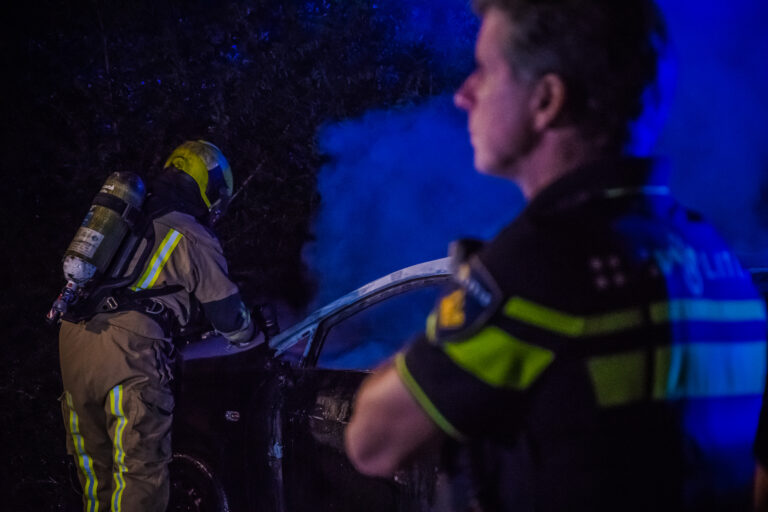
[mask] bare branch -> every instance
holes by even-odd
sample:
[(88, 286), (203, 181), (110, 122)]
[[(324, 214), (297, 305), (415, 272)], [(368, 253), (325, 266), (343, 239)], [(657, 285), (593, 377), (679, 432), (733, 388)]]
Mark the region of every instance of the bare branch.
[(263, 161), (262, 163), (257, 164), (256, 168), (252, 171), (235, 192), (232, 196), (230, 200), (230, 205), (240, 193), (248, 184), (261, 169), (263, 165)]

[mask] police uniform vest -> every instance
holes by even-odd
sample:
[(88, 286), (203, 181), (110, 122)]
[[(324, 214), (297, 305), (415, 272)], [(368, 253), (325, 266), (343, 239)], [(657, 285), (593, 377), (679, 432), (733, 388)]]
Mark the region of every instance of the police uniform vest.
[(643, 160), (604, 161), (571, 173), (541, 192), (515, 221), (490, 242), (455, 245), (455, 284), (439, 301), (427, 322), (425, 334), (395, 360), (400, 377), (435, 423), (459, 444), (460, 469), (471, 474), (472, 486), (464, 501), (481, 503), (485, 510), (545, 511), (566, 510), (683, 510), (747, 500), (751, 463), (749, 448), (766, 373), (765, 305), (731, 251), (707, 222), (675, 201), (664, 183), (663, 170)]

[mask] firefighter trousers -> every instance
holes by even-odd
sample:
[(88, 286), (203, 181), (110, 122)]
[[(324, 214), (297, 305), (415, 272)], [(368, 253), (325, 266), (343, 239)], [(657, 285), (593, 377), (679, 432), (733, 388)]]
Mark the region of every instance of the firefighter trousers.
[(144, 337), (120, 327), (93, 320), (76, 324), (62, 321), (59, 342), (63, 387), (61, 404), (66, 433), (67, 450), (75, 459), (83, 492), (84, 511), (166, 512), (169, 494), (168, 465), (171, 459), (171, 426), (174, 401), (170, 388), (171, 372), (166, 347), (169, 341)]

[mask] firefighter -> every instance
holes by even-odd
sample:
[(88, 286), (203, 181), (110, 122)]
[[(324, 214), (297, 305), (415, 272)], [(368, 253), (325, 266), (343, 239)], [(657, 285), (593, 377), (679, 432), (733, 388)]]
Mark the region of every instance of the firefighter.
[[(174, 405), (170, 383), (173, 377), (170, 357), (172, 332), (194, 321), (194, 312), (200, 308), (211, 325), (232, 343), (245, 344), (254, 340), (255, 328), (236, 286), (228, 276), (226, 262), (219, 242), (208, 226), (224, 209), (233, 189), (232, 172), (226, 159), (217, 147), (206, 141), (187, 141), (174, 150), (162, 170), (150, 184), (144, 208), (154, 234), (142, 243), (153, 245), (136, 279), (124, 290), (116, 290), (115, 296), (121, 298), (109, 312), (81, 311), (75, 306), (61, 323), (59, 341), (63, 391), (61, 401), (68, 451), (75, 459), (83, 492), (84, 511), (165, 512), (169, 497), (169, 463), (171, 459), (171, 427)], [(139, 245), (133, 263), (139, 265), (138, 254), (145, 253)]]
[(681, 206), (669, 192), (663, 165), (624, 155), (630, 122), (641, 113), (643, 92), (654, 79), (663, 29), (652, 0), (475, 0), (482, 21), (476, 45), (476, 68), (454, 96), (456, 105), (467, 113), (476, 169), (516, 182), (529, 203), (519, 217), (487, 244), (468, 241), (453, 244), (454, 284), (439, 300), (422, 335), (361, 385), (346, 434), (347, 455), (363, 474), (390, 476), (427, 448), (442, 442), (447, 469), (453, 478), (454, 510), (517, 511), (615, 511), (746, 510), (749, 505), (750, 442), (766, 368), (764, 303), (730, 249), (701, 216)]

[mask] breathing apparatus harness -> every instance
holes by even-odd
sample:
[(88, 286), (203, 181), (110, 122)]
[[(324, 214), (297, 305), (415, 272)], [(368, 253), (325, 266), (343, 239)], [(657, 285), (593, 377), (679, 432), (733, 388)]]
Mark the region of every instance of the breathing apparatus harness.
[[(64, 313), (62, 319), (75, 323), (89, 319), (100, 313), (111, 313), (130, 310), (145, 313), (157, 321), (162, 327), (166, 335), (170, 335), (174, 328), (175, 318), (172, 312), (160, 302), (151, 299), (184, 290), (182, 285), (170, 285), (142, 290), (134, 291), (129, 288), (139, 277), (154, 249), (154, 233), (153, 220), (175, 210), (173, 204), (143, 215), (132, 234), (140, 236), (138, 243), (123, 254), (119, 254), (116, 264), (125, 268), (130, 261), (135, 260), (131, 273), (122, 277), (107, 278), (95, 281), (92, 287), (86, 287), (87, 294)], [(133, 258), (141, 243), (141, 239), (145, 243), (138, 258)]]
[[(128, 287), (139, 278), (154, 249), (154, 220), (172, 211), (180, 211), (198, 216), (202, 211), (198, 205), (189, 203), (183, 192), (175, 192), (173, 180), (159, 179), (153, 184), (162, 197), (151, 193), (144, 202), (144, 185), (139, 177), (130, 173), (113, 173), (94, 199), (90, 209), (64, 257), (64, 275), (69, 280), (46, 317), (49, 324), (56, 324), (62, 319), (75, 323), (92, 318), (95, 314), (134, 310), (147, 314), (161, 325), (166, 335), (170, 336), (177, 329), (175, 315), (162, 303), (152, 299), (181, 291), (182, 285), (171, 285), (135, 291)], [(112, 253), (104, 255), (104, 250)]]
[[(162, 326), (167, 336), (182, 334), (190, 326), (179, 327), (175, 314), (155, 298), (184, 290), (180, 284), (137, 290), (134, 285), (147, 264), (154, 247), (154, 220), (174, 210), (191, 215), (204, 226), (211, 227), (220, 219), (232, 198), (233, 184), (231, 168), (219, 148), (207, 141), (185, 141), (176, 148), (152, 183), (153, 194), (147, 196), (143, 181), (134, 173), (118, 172), (111, 174), (97, 195), (62, 259), (64, 275), (67, 282), (46, 317), (49, 324), (56, 324), (62, 319), (73, 322), (88, 320), (97, 314), (133, 310), (147, 314)], [(274, 313), (260, 308), (257, 317), (260, 328), (267, 335), (274, 335), (279, 330)], [(193, 318), (204, 318), (202, 305), (190, 294), (190, 313)]]

